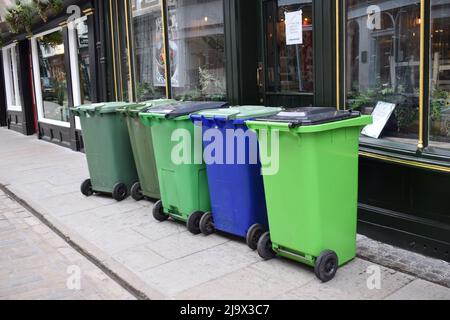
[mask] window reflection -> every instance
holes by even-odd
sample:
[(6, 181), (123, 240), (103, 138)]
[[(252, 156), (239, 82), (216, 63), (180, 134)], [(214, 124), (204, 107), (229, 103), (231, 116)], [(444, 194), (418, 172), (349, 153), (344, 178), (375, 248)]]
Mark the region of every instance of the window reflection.
[(435, 147), (444, 148), (450, 151), (450, 0), (432, 0), (431, 4), (432, 6), (431, 15), (432, 19), (431, 32), (431, 90), (430, 113), (430, 145)]
[(226, 100), (225, 60), (225, 53), (223, 0), (168, 0), (168, 6), (169, 44), (170, 50), (169, 54), (173, 97), (186, 100)]
[(68, 100), (67, 77), (65, 68), (63, 36), (61, 31), (57, 31), (37, 38), (39, 57), (39, 62), (43, 103), (44, 118), (54, 120), (69, 122), (69, 117)]
[(90, 61), (89, 63), (89, 46), (88, 27), (87, 20), (79, 22), (76, 26), (76, 34), (78, 53), (79, 72), (80, 82), (81, 104), (88, 104), (92, 103), (91, 90)]
[[(312, 1), (288, 0), (266, 1), (264, 7), (266, 35), (267, 79), (267, 89), (272, 92), (313, 92), (313, 38), (312, 15)], [(289, 20), (292, 16), (297, 19), (296, 23), (302, 27), (298, 29), (288, 28)], [(301, 35), (301, 40), (295, 36), (296, 31), (300, 31)]]
[(347, 2), (347, 66), (346, 70), (347, 106), (361, 111), (366, 114), (371, 114), (378, 102), (386, 102), (395, 104), (395, 109), (384, 129), (381, 138), (392, 140), (402, 143), (412, 143), (417, 144), (419, 129), (419, 96), (420, 74), (420, 1), (383, 1), (353, 0)]
[(164, 97), (166, 93), (165, 68), (164, 49), (163, 40), (161, 10), (161, 0), (134, 0), (132, 5), (134, 41), (136, 93), (137, 101), (142, 101)]

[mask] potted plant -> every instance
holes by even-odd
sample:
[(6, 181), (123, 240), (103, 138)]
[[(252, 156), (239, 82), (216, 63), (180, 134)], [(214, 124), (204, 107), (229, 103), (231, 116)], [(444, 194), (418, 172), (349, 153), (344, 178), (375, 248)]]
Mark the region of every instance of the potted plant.
[(15, 6), (7, 9), (5, 17), (5, 21), (11, 33), (18, 34), (21, 30), (25, 30), (29, 34), (31, 34), (32, 24), (34, 13), (33, 6), (32, 4), (24, 3), (20, 0), (17, 0)]
[(448, 92), (438, 88), (435, 88), (433, 91), (432, 98), (430, 104), (430, 116), (431, 118), (430, 131), (433, 136), (437, 136), (441, 137), (443, 136), (447, 137), (449, 134), (448, 122), (448, 118), (443, 116), (444, 110), (449, 107), (450, 94)]
[(44, 22), (47, 22), (49, 13), (50, 14), (56, 14), (62, 10), (63, 6), (63, 1), (61, 0), (33, 0), (33, 4), (35, 9), (37, 13)]

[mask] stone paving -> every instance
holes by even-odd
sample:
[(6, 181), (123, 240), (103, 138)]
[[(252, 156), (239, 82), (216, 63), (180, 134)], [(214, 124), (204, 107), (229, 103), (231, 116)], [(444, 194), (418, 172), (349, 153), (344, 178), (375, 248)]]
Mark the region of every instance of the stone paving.
[(450, 289), (450, 265), (448, 262), (436, 259), (432, 259), (423, 255), (395, 247), (387, 244), (372, 240), (364, 236), (358, 235), (358, 256), (370, 261), (396, 270), (400, 270), (406, 273), (414, 275), (422, 279), (442, 285)]
[[(242, 241), (222, 235), (194, 236), (188, 233), (184, 225), (173, 222), (157, 223), (151, 216), (152, 203), (146, 201), (138, 202), (128, 199), (120, 203), (106, 197), (83, 197), (79, 191), (80, 182), (88, 177), (85, 155), (30, 137), (26, 137), (0, 128), (0, 183), (42, 215), (46, 220), (115, 273), (122, 279), (151, 299), (406, 299), (410, 298), (431, 299), (450, 299), (450, 289), (439, 285), (418, 279), (414, 276), (358, 258), (340, 269), (335, 279), (327, 284), (320, 284), (310, 268), (284, 259), (276, 259), (265, 262)], [(379, 286), (372, 287), (370, 270), (380, 273)], [(432, 264), (436, 260), (424, 258), (425, 263)], [(368, 247), (362, 237), (359, 242)], [(0, 285), (4, 277), (0, 275)]]
[[(132, 295), (120, 286), (99, 269), (71, 247), (50, 229), (0, 190), (0, 299), (23, 300), (63, 300), (67, 299), (74, 300), (104, 300), (135, 299)], [(80, 278), (77, 277), (79, 271)], [(72, 279), (73, 274), (76, 278)]]

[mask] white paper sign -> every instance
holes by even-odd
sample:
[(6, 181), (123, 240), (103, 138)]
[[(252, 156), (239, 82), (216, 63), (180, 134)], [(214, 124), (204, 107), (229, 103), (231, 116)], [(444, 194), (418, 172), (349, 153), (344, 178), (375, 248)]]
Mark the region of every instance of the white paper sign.
[(372, 114), (373, 118), (373, 124), (367, 126), (363, 129), (362, 134), (377, 139), (379, 138), (383, 130), (396, 107), (395, 104), (379, 101)]
[(285, 12), (286, 38), (286, 45), (296, 45), (303, 44), (303, 37), (302, 10), (298, 11), (292, 12)]

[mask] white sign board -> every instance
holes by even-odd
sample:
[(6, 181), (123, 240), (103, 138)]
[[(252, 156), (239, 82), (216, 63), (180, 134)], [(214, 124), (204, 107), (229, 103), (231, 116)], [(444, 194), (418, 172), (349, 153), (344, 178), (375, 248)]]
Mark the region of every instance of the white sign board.
[(362, 134), (373, 138), (378, 139), (380, 136), (389, 119), (396, 108), (395, 104), (379, 101), (372, 114), (373, 118), (373, 124), (367, 126), (363, 129)]
[(303, 25), (302, 10), (298, 11), (292, 12), (285, 12), (286, 38), (286, 45), (296, 45), (303, 44)]

